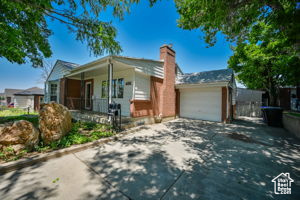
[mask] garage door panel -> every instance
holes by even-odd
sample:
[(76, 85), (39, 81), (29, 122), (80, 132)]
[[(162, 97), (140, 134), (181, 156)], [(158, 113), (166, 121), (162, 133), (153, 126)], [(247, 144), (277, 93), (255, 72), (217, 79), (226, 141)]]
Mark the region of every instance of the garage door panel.
[(180, 116), (189, 118), (206, 120), (217, 121), (221, 121), (221, 88), (202, 88), (200, 89), (185, 89), (180, 91)]

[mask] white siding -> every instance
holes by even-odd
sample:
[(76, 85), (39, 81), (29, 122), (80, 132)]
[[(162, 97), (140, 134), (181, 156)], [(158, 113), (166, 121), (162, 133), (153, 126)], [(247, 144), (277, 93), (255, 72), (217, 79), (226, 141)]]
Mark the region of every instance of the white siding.
[[(133, 95), (133, 89), (134, 79), (133, 81), (134, 73), (134, 69), (126, 69), (128, 70), (118, 71), (113, 73), (113, 79), (117, 79), (122, 78), (124, 79), (124, 93), (123, 98), (113, 98), (113, 101), (121, 104), (122, 114), (122, 115), (126, 116), (130, 116), (130, 100), (132, 99)], [(102, 85), (102, 81), (108, 80), (107, 79), (107, 74), (104, 74), (99, 76), (91, 77), (91, 79), (94, 79), (94, 94), (93, 99), (101, 99)], [(93, 104), (93, 110), (97, 112), (98, 105)], [(131, 82), (131, 85), (126, 85), (126, 83), (128, 83)]]
[(51, 73), (48, 78), (48, 81), (58, 80), (62, 78), (63, 78), (63, 76), (69, 73), (70, 69), (69, 69), (61, 64), (60, 65), (59, 60), (54, 67)]
[(164, 62), (140, 59), (132, 59), (124, 57), (114, 57), (114, 60), (118, 62), (120, 62), (127, 65), (135, 67), (136, 71), (141, 72), (148, 75), (160, 78), (164, 78), (163, 63)]
[(141, 74), (136, 72), (135, 75), (135, 84), (134, 99), (139, 100), (150, 100), (150, 76)]
[(50, 96), (51, 84), (57, 84), (57, 102), (59, 102), (60, 94), (59, 95), (60, 89), (60, 82), (58, 81), (47, 81), (45, 85), (45, 89), (46, 87), (45, 92), (44, 99), (45, 103), (51, 102), (50, 101)]
[(48, 78), (47, 82), (45, 84), (45, 96), (44, 98), (46, 103), (50, 101), (50, 85), (51, 83), (55, 83), (58, 84), (57, 97), (58, 103), (59, 101), (59, 96), (60, 98), (59, 91), (60, 91), (59, 89), (60, 83), (59, 85), (59, 80), (64, 77), (64, 76), (70, 72), (70, 69), (69, 69), (61, 64), (58, 60)]
[(144, 73), (148, 75), (160, 78), (164, 78), (164, 76), (163, 65), (155, 65), (153, 66), (136, 66), (136, 71)]
[(14, 107), (17, 108), (27, 108), (29, 107), (32, 111), (34, 108), (34, 96), (15, 96), (14, 99)]

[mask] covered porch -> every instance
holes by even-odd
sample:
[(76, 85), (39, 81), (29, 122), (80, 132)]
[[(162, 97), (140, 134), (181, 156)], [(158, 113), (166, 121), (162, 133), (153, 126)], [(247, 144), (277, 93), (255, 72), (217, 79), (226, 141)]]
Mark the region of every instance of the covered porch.
[(60, 80), (59, 89), (60, 87), (60, 102), (71, 110), (84, 111), (90, 111), (89, 114), (93, 113), (97, 113), (97, 115), (106, 116), (108, 112), (108, 105), (111, 103), (116, 103), (121, 104), (122, 115), (129, 117), (130, 115), (130, 101), (133, 97), (134, 67), (120, 62), (110, 57), (105, 58), (89, 63), (74, 69), (70, 73)]

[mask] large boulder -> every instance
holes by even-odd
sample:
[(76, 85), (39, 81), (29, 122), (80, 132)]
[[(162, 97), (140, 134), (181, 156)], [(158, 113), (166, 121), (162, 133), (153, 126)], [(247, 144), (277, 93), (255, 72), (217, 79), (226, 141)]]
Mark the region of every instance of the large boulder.
[(71, 114), (68, 109), (64, 106), (60, 104), (53, 102), (51, 102), (47, 104), (43, 104), (41, 109), (39, 113), (39, 127), (41, 134), (42, 139), (45, 144), (49, 144), (50, 142), (58, 140), (68, 133), (71, 130), (72, 126), (72, 119)]
[(35, 128), (31, 122), (24, 120), (19, 120), (21, 121), (16, 121), (12, 123), (7, 123), (0, 126), (0, 149), (2, 149), (6, 147), (12, 147), (15, 153), (19, 153), (21, 151), (25, 149), (30, 150), (36, 145), (38, 144), (39, 140), (39, 131)]

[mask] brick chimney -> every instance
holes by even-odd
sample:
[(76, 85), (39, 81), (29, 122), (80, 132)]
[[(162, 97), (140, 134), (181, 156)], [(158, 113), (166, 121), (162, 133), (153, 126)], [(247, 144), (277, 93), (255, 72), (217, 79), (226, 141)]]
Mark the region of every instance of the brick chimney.
[(176, 112), (176, 103), (175, 82), (175, 70), (176, 66), (175, 57), (175, 52), (172, 48), (172, 45), (166, 45), (166, 44), (160, 47), (160, 60), (164, 60), (164, 75), (163, 84), (161, 89), (160, 100), (161, 98), (160, 105), (160, 113), (163, 117), (174, 116), (175, 116)]

